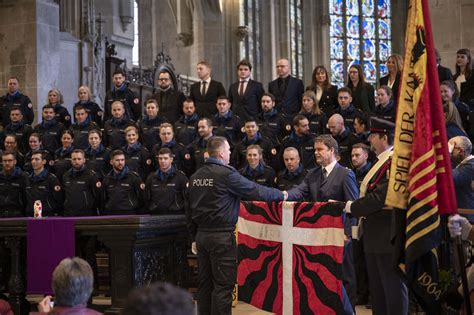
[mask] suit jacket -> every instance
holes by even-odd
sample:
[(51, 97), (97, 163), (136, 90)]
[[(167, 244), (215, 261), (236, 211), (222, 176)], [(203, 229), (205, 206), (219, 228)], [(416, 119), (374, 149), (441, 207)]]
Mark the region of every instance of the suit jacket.
[[(459, 99), (463, 102), (470, 106), (474, 104), (474, 73), (472, 73), (468, 79), (467, 77), (465, 82), (461, 83), (460, 94), (460, 95)], [(453, 78), (454, 82), (458, 76), (454, 76)]]
[(278, 79), (271, 81), (268, 85), (268, 91), (274, 95), (276, 107), (278, 111), (292, 116), (298, 113), (301, 107), (302, 99), (302, 95), (304, 92), (304, 87), (303, 82), (299, 79), (290, 76), (286, 90), (285, 95), (282, 95), (278, 84)]
[(388, 186), (388, 173), (390, 169), (390, 158), (372, 177), (369, 182), (368, 188), (365, 196), (354, 201), (351, 206), (351, 211), (352, 215), (358, 218), (365, 217), (363, 224), (363, 228), (364, 252), (374, 254), (392, 254), (394, 248), (391, 244), (392, 216), (392, 211), (384, 209)]
[(221, 82), (216, 81), (211, 79), (206, 94), (202, 97), (201, 90), (201, 83), (197, 82), (192, 85), (190, 89), (190, 97), (194, 102), (196, 107), (196, 111), (200, 117), (204, 117), (211, 118), (217, 113), (216, 103), (219, 96), (226, 95), (226, 92)]
[(453, 80), (453, 76), (451, 70), (448, 68), (438, 65), (438, 69), (439, 81), (440, 83), (447, 80), (451, 81)]
[(173, 124), (173, 123), (177, 122), (182, 114), (182, 108), (185, 97), (183, 93), (171, 88), (165, 91), (157, 90), (155, 94), (150, 98), (157, 100), (159, 107), (159, 114), (162, 115), (169, 121)]
[[(398, 102), (398, 98), (399, 88), (401, 80), (401, 76), (399, 72), (396, 76), (395, 82), (394, 83), (391, 89), (392, 89), (392, 99), (396, 105)], [(387, 75), (379, 79), (379, 86), (386, 85), (388, 86), (389, 76), (390, 75)]]
[(470, 159), (461, 163), (457, 167), (453, 169), (452, 174), (454, 182), (457, 200), (458, 206), (459, 208), (474, 209), (474, 192), (472, 188), (471, 184), (474, 179), (474, 159)]
[(240, 81), (234, 83), (230, 85), (228, 93), (228, 97), (232, 105), (232, 111), (237, 115), (244, 121), (250, 118), (254, 119), (261, 113), (261, 108), (260, 101), (264, 91), (262, 83), (253, 80), (249, 80), (243, 96), (239, 96)]

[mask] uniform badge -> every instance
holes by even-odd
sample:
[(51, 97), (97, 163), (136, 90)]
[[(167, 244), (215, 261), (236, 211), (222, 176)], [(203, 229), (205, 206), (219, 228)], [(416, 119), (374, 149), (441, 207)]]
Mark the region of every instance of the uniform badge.
[(187, 161), (188, 160), (191, 158), (189, 153), (188, 153), (187, 154), (186, 153), (184, 157)]
[(70, 120), (70, 116), (65, 116), (65, 120)]
[(97, 189), (98, 188), (101, 188), (101, 183), (99, 180), (96, 184)]
[(290, 131), (291, 129), (291, 125), (287, 124), (285, 128), (286, 128), (287, 131)]
[(54, 162), (54, 160), (50, 160), (49, 163), (50, 166), (54, 165), (55, 160)]
[(140, 184), (140, 189), (144, 190), (145, 188), (145, 184), (143, 183)]
[(140, 103), (139, 102), (139, 99), (137, 98), (136, 98), (132, 101), (136, 104)]
[(101, 112), (100, 110), (97, 114), (98, 116), (102, 116), (103, 114), (102, 110)]
[(271, 154), (274, 155), (278, 154), (277, 153), (277, 150), (274, 148), (271, 149)]
[(28, 105), (28, 108), (32, 109), (31, 108), (33, 107), (32, 103), (28, 103), (27, 107)]
[(147, 159), (146, 162), (147, 165), (151, 165), (152, 163), (151, 159)]
[(56, 185), (54, 188), (55, 191), (58, 192), (62, 189), (61, 188), (59, 185)]

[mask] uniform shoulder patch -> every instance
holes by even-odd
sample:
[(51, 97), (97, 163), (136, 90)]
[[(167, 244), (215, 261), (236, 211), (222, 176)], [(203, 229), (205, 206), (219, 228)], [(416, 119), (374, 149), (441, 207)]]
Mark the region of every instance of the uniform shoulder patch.
[(99, 181), (96, 182), (96, 187), (99, 188), (103, 187), (102, 186), (101, 182)]
[(139, 102), (139, 99), (137, 98), (136, 98), (132, 101), (136, 104), (140, 103)]
[(288, 123), (285, 127), (286, 130), (289, 131), (291, 130), (291, 125), (289, 124)]
[(145, 183), (142, 182), (140, 185), (140, 189), (143, 190), (145, 189)]
[(271, 149), (271, 154), (274, 155), (278, 154), (277, 153), (277, 150), (274, 148)]
[(69, 120), (72, 118), (68, 115), (66, 115), (65, 118), (65, 120)]
[(58, 192), (61, 190), (61, 186), (59, 185), (55, 185), (54, 188), (55, 191)]
[(33, 107), (32, 103), (28, 103), (27, 107), (31, 109)]

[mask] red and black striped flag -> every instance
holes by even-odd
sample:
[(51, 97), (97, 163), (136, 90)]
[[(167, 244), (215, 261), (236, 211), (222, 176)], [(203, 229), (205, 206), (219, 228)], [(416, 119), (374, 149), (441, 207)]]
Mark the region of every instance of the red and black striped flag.
[(387, 205), (397, 209), (403, 209), (404, 225), (404, 260), (400, 262), (407, 276), (408, 283), (424, 309), (430, 314), (437, 314), (440, 310), (440, 297), (442, 293), (439, 283), (437, 249), (441, 239), (439, 214), (457, 213), (457, 209), (448, 150), (444, 115), (441, 100), (435, 53), (427, 0), (411, 0), (409, 6), (403, 71), (399, 94), (394, 144), (394, 153), (392, 159), (389, 184), (386, 201)]
[(342, 293), (342, 265), (344, 245), (344, 227), (341, 215), (344, 203), (330, 203), (286, 202), (282, 203), (246, 202), (241, 204), (238, 225), (238, 244), (239, 262), (238, 271), (239, 299), (264, 310), (279, 314), (343, 314)]

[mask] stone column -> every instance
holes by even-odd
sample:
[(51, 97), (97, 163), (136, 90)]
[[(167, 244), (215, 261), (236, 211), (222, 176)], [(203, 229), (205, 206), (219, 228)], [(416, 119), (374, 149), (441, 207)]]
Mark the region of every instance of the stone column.
[(57, 85), (60, 71), (59, 66), (59, 7), (53, 0), (6, 0), (0, 2), (0, 48), (0, 92), (5, 94), (8, 77), (15, 76), (19, 78), (21, 91), (31, 98), (35, 111), (35, 120), (37, 121), (37, 110), (46, 103), (48, 90)]

